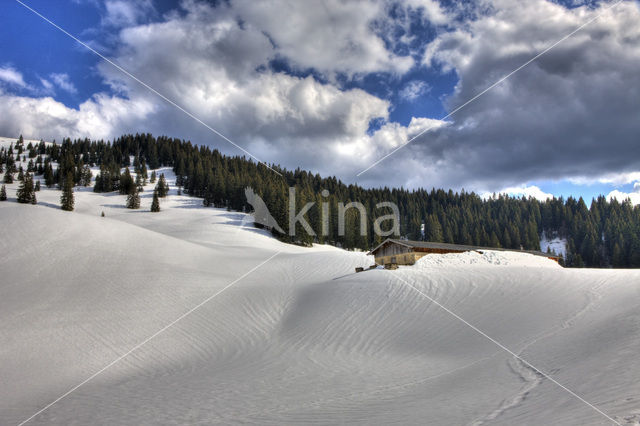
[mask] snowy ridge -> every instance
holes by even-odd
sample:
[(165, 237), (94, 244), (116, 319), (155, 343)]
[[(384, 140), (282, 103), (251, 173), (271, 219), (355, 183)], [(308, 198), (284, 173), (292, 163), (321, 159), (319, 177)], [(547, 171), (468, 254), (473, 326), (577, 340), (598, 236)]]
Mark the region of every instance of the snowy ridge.
[[(12, 143), (15, 147), (15, 145), (18, 140), (18, 138), (4, 137), (0, 137), (0, 147), (8, 148)], [(23, 138), (25, 148), (30, 143), (34, 144), (39, 144), (41, 140), (37, 139), (25, 139)], [(52, 142), (49, 142), (45, 141), (46, 144), (50, 144)]]

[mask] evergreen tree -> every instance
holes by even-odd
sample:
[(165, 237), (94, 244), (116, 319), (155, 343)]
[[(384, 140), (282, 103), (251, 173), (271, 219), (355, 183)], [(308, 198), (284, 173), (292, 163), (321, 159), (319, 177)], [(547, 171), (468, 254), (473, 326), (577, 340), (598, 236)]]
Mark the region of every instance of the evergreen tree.
[(74, 184), (73, 175), (70, 171), (67, 175), (66, 179), (64, 179), (60, 201), (61, 205), (61, 209), (67, 211), (74, 211), (74, 197), (73, 190)]
[(17, 202), (22, 203), (30, 203), (35, 195), (34, 191), (34, 187), (31, 173), (27, 173), (24, 177), (16, 193), (17, 198)]
[(140, 206), (140, 198), (138, 190), (136, 186), (135, 185), (131, 188), (130, 192), (127, 197), (126, 207), (130, 209), (138, 209)]
[(91, 169), (89, 165), (84, 165), (81, 171), (80, 181), (80, 185), (87, 187), (91, 185), (92, 173)]
[(612, 265), (617, 268), (620, 268), (625, 266), (625, 262), (624, 255), (621, 248), (619, 243), (617, 241), (614, 246), (612, 257)]
[(3, 181), (5, 184), (9, 184), (13, 183), (13, 175), (8, 166), (7, 169), (5, 173)]
[(55, 182), (54, 175), (51, 164), (47, 163), (44, 168), (44, 172), (43, 175), (45, 183), (45, 185), (49, 188), (53, 187), (53, 186)]
[(158, 195), (157, 191), (154, 191), (153, 198), (151, 206), (151, 212), (158, 212), (160, 211), (160, 207)]
[(153, 171), (152, 171), (150, 179), (150, 183), (155, 183), (156, 179), (156, 174), (155, 170)]
[(3, 185), (2, 186), (0, 189), (0, 201), (5, 201), (7, 200), (6, 187), (7, 186)]
[(128, 167), (125, 167), (124, 173), (120, 177), (120, 181), (119, 188), (120, 194), (131, 194), (132, 189), (135, 185), (134, 181), (131, 175)]
[(431, 214), (426, 221), (425, 226), (425, 240), (433, 242), (443, 242), (443, 235), (442, 228), (436, 216)]
[(139, 173), (136, 175), (135, 184), (139, 192), (143, 192), (144, 191), (142, 177), (140, 173)]
[(40, 181), (41, 180), (36, 181), (35, 187), (35, 191), (37, 192), (41, 190), (41, 186)]
[(148, 175), (148, 171), (145, 163), (143, 162), (141, 167), (140, 169), (140, 173), (142, 177), (142, 185), (146, 185), (147, 183)]
[(157, 192), (159, 197), (163, 198), (167, 196), (169, 189), (168, 185), (165, 179), (164, 174), (161, 174), (155, 189)]

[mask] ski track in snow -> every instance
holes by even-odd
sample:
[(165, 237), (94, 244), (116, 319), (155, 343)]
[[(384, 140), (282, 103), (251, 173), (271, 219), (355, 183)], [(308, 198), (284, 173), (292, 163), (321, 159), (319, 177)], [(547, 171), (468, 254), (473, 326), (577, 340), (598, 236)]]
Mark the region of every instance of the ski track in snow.
[[(123, 209), (125, 196), (76, 191), (76, 213), (58, 211), (59, 191), (44, 189), (37, 194), (40, 206), (20, 206), (14, 202), (0, 203), (0, 218), (4, 226), (0, 267), (0, 424), (17, 424), (191, 308), (276, 252), (281, 254), (204, 306), (32, 420), (29, 424), (347, 424), (603, 424), (602, 416), (557, 387), (395, 278), (400, 276), (624, 424), (637, 424), (640, 417), (640, 361), (640, 316), (636, 314), (640, 288), (638, 271), (571, 271), (521, 253), (474, 253), (427, 256), (415, 265), (390, 272), (377, 270), (354, 274), (354, 266), (368, 266), (373, 261), (365, 255), (320, 245), (310, 249), (281, 244), (263, 231), (241, 227), (245, 214), (198, 207), (198, 200), (170, 193), (159, 214), (148, 213), (152, 190), (144, 191), (141, 211)], [(9, 198), (15, 197), (16, 184), (7, 186)], [(162, 169), (170, 183), (174, 177), (169, 169)]]
[[(587, 296), (587, 303), (579, 310), (572, 315), (558, 326), (528, 341), (516, 354), (521, 358), (511, 357), (508, 361), (509, 368), (515, 374), (525, 383), (520, 390), (510, 398), (501, 402), (500, 406), (481, 419), (476, 420), (469, 424), (472, 426), (478, 426), (484, 424), (488, 421), (496, 419), (510, 409), (515, 407), (523, 403), (531, 391), (538, 387), (546, 378), (541, 373), (525, 363), (520, 358), (528, 361), (525, 351), (530, 347), (541, 341), (547, 337), (557, 334), (568, 328), (581, 316), (593, 307), (597, 300), (601, 297), (597, 290), (604, 283), (599, 283), (586, 292)], [(549, 372), (542, 369), (542, 373), (549, 374)], [(539, 368), (539, 365), (531, 364)]]

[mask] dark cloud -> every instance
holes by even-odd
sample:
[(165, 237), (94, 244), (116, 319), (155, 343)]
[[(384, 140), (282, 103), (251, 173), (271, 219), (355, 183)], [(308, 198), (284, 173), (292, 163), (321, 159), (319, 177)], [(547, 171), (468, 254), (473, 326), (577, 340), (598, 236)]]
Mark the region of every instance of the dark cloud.
[(581, 8), (568, 10), (561, 6), (540, 1), (519, 3), (495, 2), (496, 12), (471, 23), (464, 29), (443, 35), (427, 49), (427, 62), (439, 62), (456, 70), (461, 78), (456, 93), (446, 102), (452, 110), (583, 23), (601, 13), (601, 18), (520, 71), (455, 115), (453, 125), (420, 139), (407, 150), (428, 161), (439, 161), (462, 173), (444, 175), (449, 185), (492, 189), (539, 179), (561, 179), (574, 176), (595, 177), (608, 173), (634, 171), (640, 168), (639, 120), (640, 106), (640, 47), (637, 42), (640, 30), (637, 24), (640, 14), (635, 3), (622, 3), (610, 10)]

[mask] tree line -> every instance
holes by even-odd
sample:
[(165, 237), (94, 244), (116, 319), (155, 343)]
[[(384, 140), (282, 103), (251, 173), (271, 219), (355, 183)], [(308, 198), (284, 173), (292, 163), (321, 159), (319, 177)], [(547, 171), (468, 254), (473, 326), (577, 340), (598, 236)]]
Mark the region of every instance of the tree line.
[[(338, 245), (347, 249), (370, 249), (384, 239), (373, 232), (373, 219), (365, 223), (365, 234), (361, 236), (359, 211), (354, 208), (346, 210), (344, 233), (339, 232), (338, 211), (339, 203), (360, 202), (369, 219), (391, 213), (389, 209), (375, 207), (379, 202), (392, 202), (398, 206), (400, 215), (399, 236), (408, 239), (514, 249), (539, 250), (541, 234), (567, 239), (567, 251), (564, 263), (568, 266), (613, 267), (640, 267), (640, 206), (633, 206), (630, 200), (606, 200), (603, 195), (592, 201), (589, 207), (583, 198), (556, 198), (544, 201), (529, 198), (500, 195), (485, 199), (472, 192), (435, 189), (365, 188), (352, 184), (345, 184), (335, 177), (325, 177), (302, 170), (287, 170), (277, 165), (269, 165), (283, 176), (245, 157), (223, 155), (218, 150), (165, 136), (155, 137), (150, 134), (129, 134), (110, 141), (73, 140), (64, 139), (61, 144), (36, 144), (29, 147), (0, 151), (0, 161), (9, 171), (17, 156), (29, 157), (29, 173), (43, 176), (47, 187), (63, 187), (67, 178), (75, 185), (91, 185), (91, 166), (98, 166), (100, 171), (95, 180), (94, 192), (118, 191), (129, 196), (145, 184), (150, 169), (152, 184), (156, 177), (154, 169), (172, 167), (176, 175), (176, 184), (179, 191), (202, 199), (205, 206), (223, 207), (238, 211), (250, 211), (251, 207), (245, 196), (245, 188), (249, 187), (263, 199), (271, 214), (285, 233), (273, 230), (275, 236), (283, 241), (300, 244), (323, 243)], [(298, 222), (294, 237), (289, 232), (289, 187), (296, 189), (296, 213), (310, 201), (316, 204), (303, 215), (318, 235), (309, 235)], [(164, 182), (155, 186), (159, 197), (166, 196), (168, 185)], [(330, 213), (328, 222), (323, 224), (323, 205)], [(128, 169), (133, 164), (137, 179), (133, 180)], [(52, 162), (59, 163), (56, 170), (51, 167)], [(136, 204), (135, 195), (130, 203)]]

